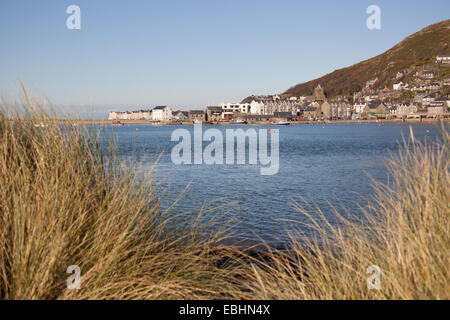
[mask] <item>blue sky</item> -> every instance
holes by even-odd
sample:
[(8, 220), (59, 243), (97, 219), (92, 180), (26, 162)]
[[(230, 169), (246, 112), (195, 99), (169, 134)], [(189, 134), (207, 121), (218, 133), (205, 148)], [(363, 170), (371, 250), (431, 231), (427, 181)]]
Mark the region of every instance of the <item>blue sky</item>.
[[(31, 93), (42, 98), (47, 98), (57, 105), (72, 106), (92, 105), (102, 110), (119, 106), (151, 106), (163, 104), (173, 106), (200, 107), (216, 103), (239, 101), (251, 94), (267, 94), (281, 92), (293, 85), (309, 80), (384, 52), (407, 36), (426, 26), (450, 18), (450, 0), (413, 1), (409, 0), (384, 1), (346, 0), (341, 1), (243, 0), (169, 0), (157, 1), (69, 0), (11, 1), (0, 0), (0, 93), (10, 99), (18, 97), (18, 79), (22, 80)], [(366, 8), (373, 4), (381, 7), (382, 30), (367, 30), (366, 25)], [(81, 30), (66, 29), (66, 7), (76, 3), (81, 9)]]

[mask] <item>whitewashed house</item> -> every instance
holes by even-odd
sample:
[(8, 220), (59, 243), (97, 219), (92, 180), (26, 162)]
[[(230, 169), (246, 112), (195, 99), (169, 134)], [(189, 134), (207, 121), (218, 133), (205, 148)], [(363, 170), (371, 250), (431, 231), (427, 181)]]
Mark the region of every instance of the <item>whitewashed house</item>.
[(142, 113), (142, 118), (146, 120), (152, 120), (152, 111), (150, 110), (144, 110)]
[(110, 111), (109, 113), (108, 120), (118, 120), (118, 112), (114, 111)]
[(359, 114), (363, 113), (365, 109), (366, 109), (368, 105), (367, 102), (357, 102), (353, 105), (354, 111), (355, 113)]
[(264, 103), (253, 100), (250, 104), (250, 113), (252, 114), (261, 115), (265, 114), (265, 107)]
[(149, 110), (136, 110), (131, 113), (131, 120), (151, 120), (152, 118), (151, 114), (153, 113)]
[(172, 110), (167, 106), (156, 106), (152, 111), (152, 119), (156, 121), (166, 122), (171, 121), (173, 117), (172, 112)]
[(131, 120), (131, 112), (126, 111), (124, 112), (110, 111), (109, 114), (108, 120)]

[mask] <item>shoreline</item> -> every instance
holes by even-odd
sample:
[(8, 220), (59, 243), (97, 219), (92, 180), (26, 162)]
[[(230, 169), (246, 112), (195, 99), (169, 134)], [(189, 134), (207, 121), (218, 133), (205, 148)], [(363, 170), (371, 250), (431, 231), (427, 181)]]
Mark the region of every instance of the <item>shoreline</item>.
[[(316, 124), (340, 124), (363, 123), (438, 123), (443, 122), (450, 123), (450, 118), (440, 119), (433, 118), (431, 119), (385, 119), (363, 120), (341, 120), (319, 121), (288, 121), (289, 125)], [(185, 125), (192, 125), (196, 124), (191, 121), (172, 123), (158, 123), (150, 122), (147, 120), (120, 120), (120, 122), (126, 125), (145, 125), (162, 126)], [(79, 120), (76, 119), (72, 120), (50, 120), (50, 122), (56, 122), (60, 124), (68, 124), (73, 123), (80, 124), (103, 125), (111, 125), (114, 120)], [(229, 122), (204, 122), (203, 125), (225, 125), (235, 126), (237, 125)], [(271, 122), (250, 122), (247, 124), (241, 124), (244, 125), (278, 125)], [(49, 120), (44, 120), (41, 122), (49, 122)]]

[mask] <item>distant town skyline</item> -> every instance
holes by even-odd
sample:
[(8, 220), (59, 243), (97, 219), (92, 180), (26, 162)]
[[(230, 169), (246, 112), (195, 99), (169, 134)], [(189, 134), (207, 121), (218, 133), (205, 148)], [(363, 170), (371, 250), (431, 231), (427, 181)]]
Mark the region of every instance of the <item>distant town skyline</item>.
[[(0, 38), (3, 48), (0, 53), (0, 92), (5, 99), (14, 100), (19, 96), (18, 79), (22, 81), (32, 95), (48, 99), (57, 106), (90, 108), (95, 112), (102, 112), (117, 107), (151, 107), (157, 105), (185, 108), (213, 105), (223, 102), (238, 102), (249, 95), (279, 93), (298, 83), (304, 82), (377, 55), (387, 50), (409, 35), (431, 24), (447, 19), (450, 12), (450, 2), (438, 0), (425, 2), (397, 1), (326, 1), (310, 3), (295, 1), (132, 1), (123, 2), (100, 1), (4, 1), (0, 3)], [(381, 30), (369, 30), (366, 26), (367, 15), (366, 8), (374, 4), (381, 8)], [(69, 15), (65, 10), (71, 5), (78, 5), (81, 11), (81, 30), (69, 30), (65, 24)]]

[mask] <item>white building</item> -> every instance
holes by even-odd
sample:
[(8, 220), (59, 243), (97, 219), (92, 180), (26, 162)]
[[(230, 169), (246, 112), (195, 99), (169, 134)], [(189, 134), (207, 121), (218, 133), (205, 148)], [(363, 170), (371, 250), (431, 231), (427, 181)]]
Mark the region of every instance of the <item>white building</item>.
[(131, 120), (131, 112), (126, 111), (124, 112), (110, 111), (109, 114), (108, 120)]
[(226, 103), (228, 104), (223, 103), (218, 105), (226, 112), (235, 112), (246, 113), (250, 113), (250, 104), (248, 103), (243, 104), (237, 103)]
[(255, 101), (253, 100), (250, 104), (250, 113), (252, 114), (261, 115), (266, 114), (265, 111), (265, 107), (264, 103)]
[(354, 109), (355, 113), (359, 114), (363, 113), (366, 108), (368, 104), (365, 102), (356, 102), (353, 107), (354, 107)]
[(108, 120), (117, 120), (118, 118), (118, 112), (114, 111), (110, 111), (109, 114)]
[(152, 111), (152, 119), (158, 121), (164, 122), (171, 121), (173, 117), (172, 112), (172, 110), (167, 106), (156, 106)]
[(450, 55), (438, 55), (436, 58), (436, 62), (439, 63), (443, 63), (447, 64), (450, 63)]
[(151, 120), (152, 118), (152, 112), (149, 110), (136, 110), (138, 111), (133, 111), (131, 114), (131, 120)]
[(395, 91), (407, 89), (409, 86), (409, 85), (402, 82), (398, 82), (400, 83), (395, 83), (393, 86), (393, 90), (395, 90)]

